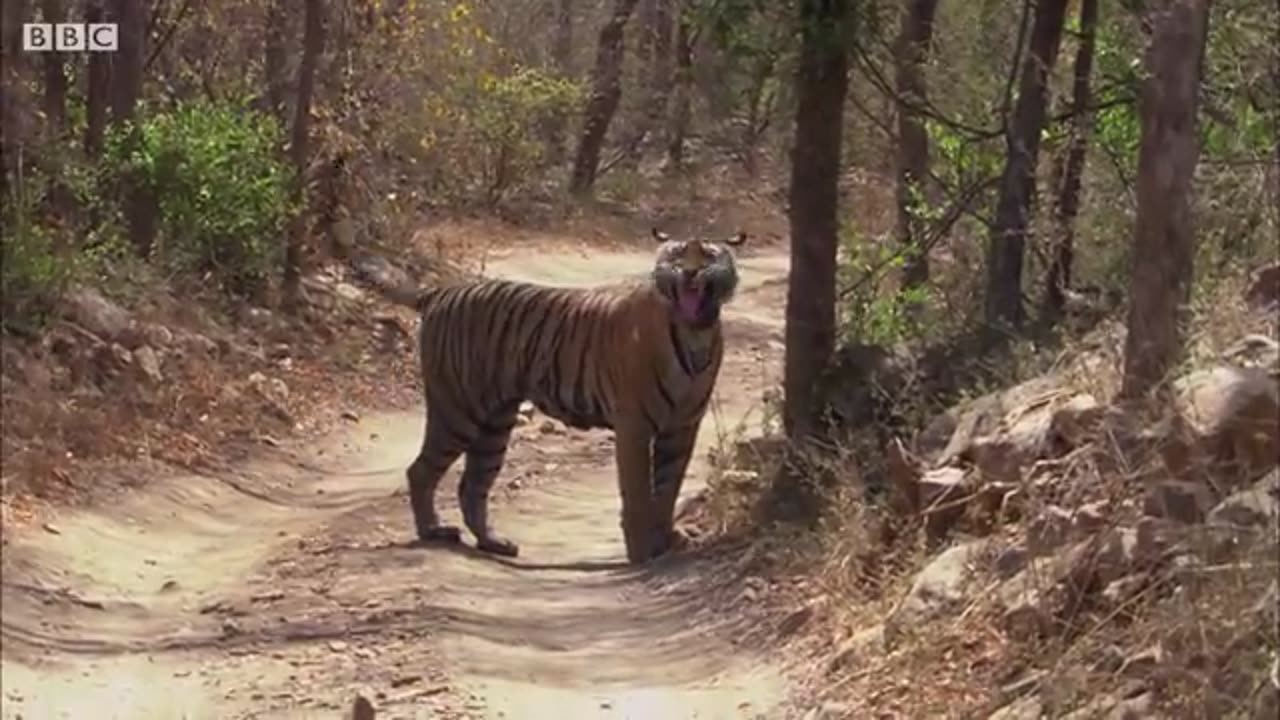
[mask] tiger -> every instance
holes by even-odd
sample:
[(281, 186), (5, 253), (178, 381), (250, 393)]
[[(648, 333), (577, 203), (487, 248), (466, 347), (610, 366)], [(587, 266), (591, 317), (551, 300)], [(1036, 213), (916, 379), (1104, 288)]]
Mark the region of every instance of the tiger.
[(732, 250), (748, 240), (744, 231), (725, 241), (676, 240), (655, 228), (650, 232), (658, 244), (653, 268), (645, 279), (588, 288), (566, 288), (499, 279), (481, 279), (387, 295), (420, 313), (418, 348), (426, 411), (422, 446), (406, 472), (413, 521), (419, 542), (461, 542), (460, 528), (442, 523), (434, 502), (440, 479), (460, 456), (466, 455), (457, 493), (463, 520), (479, 551), (516, 558), (519, 546), (490, 527), (488, 497), (501, 470), (521, 405), (527, 400), (542, 413), (576, 429), (612, 429), (621, 502), (621, 527), (628, 562), (637, 566), (667, 553), (679, 540), (674, 527), (675, 505), (722, 362), (721, 307), (732, 299), (739, 280)]

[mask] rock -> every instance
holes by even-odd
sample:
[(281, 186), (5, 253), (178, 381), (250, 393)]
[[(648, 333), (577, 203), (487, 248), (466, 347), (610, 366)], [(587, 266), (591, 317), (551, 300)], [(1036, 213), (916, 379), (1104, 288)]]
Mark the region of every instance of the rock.
[(828, 663), (828, 672), (837, 672), (853, 665), (875, 653), (883, 651), (887, 645), (886, 625), (882, 623), (856, 632), (849, 640), (845, 642)]
[(1031, 695), (1019, 699), (1005, 706), (988, 716), (988, 720), (1038, 720), (1042, 717), (1044, 709), (1043, 703), (1037, 695)]
[(1124, 662), (1120, 670), (1121, 674), (1131, 679), (1140, 679), (1149, 675), (1159, 667), (1165, 661), (1165, 652), (1161, 644), (1157, 643), (1131, 655)]
[(547, 418), (538, 427), (539, 432), (544, 435), (557, 435), (562, 434), (565, 432), (563, 428), (558, 425), (554, 420)]
[(153, 384), (160, 384), (165, 380), (161, 371), (160, 360), (156, 352), (149, 345), (143, 345), (133, 351), (133, 357), (144, 378)]
[(359, 414), (352, 410), (348, 409), (344, 410), (340, 413), (340, 418), (352, 422), (359, 422)]
[(1074, 396), (1053, 411), (1050, 423), (1052, 435), (1068, 447), (1072, 448), (1081, 446), (1095, 436), (1105, 414), (1105, 408), (1091, 395), (1086, 393)]
[(1071, 512), (1055, 505), (1048, 505), (1035, 516), (1026, 526), (1026, 547), (1031, 556), (1041, 556), (1049, 553), (1066, 544), (1071, 538), (1073, 526), (1073, 516)]
[(1280, 365), (1280, 343), (1264, 335), (1258, 334), (1249, 334), (1234, 343), (1221, 353), (1219, 357), (1223, 361), (1234, 366), (1269, 369), (1273, 372), (1276, 367)]
[(255, 391), (266, 403), (272, 414), (285, 422), (292, 424), (293, 418), (288, 406), (289, 389), (286, 383), (278, 378), (269, 378), (260, 372), (256, 371), (249, 376), (248, 381)]
[(1256, 270), (1251, 274), (1249, 286), (1245, 293), (1245, 300), (1252, 307), (1256, 309), (1269, 309), (1280, 304), (1280, 263), (1273, 263)]
[(132, 321), (129, 312), (106, 298), (97, 289), (81, 286), (73, 289), (65, 295), (67, 317), (75, 323), (107, 342), (118, 340), (129, 331)]
[(1202, 522), (1213, 505), (1214, 499), (1210, 490), (1198, 482), (1168, 480), (1157, 483), (1148, 489), (1144, 497), (1143, 512), (1149, 517), (1165, 519), (1185, 524)]
[(969, 456), (970, 446), (975, 438), (994, 432), (998, 427), (1003, 414), (1000, 393), (992, 393), (973, 400), (958, 411), (960, 417), (955, 423), (955, 429), (943, 449), (934, 462), (938, 465), (944, 465)]
[(93, 352), (93, 365), (100, 380), (118, 377), (126, 368), (133, 366), (133, 356), (128, 350), (117, 342), (98, 346)]
[[(1028, 456), (1036, 456), (1047, 438), (1052, 417), (1050, 401), (1060, 393), (1061, 379), (1051, 376), (1033, 379), (1010, 388), (983, 396), (971, 402), (958, 412), (957, 428), (934, 465), (945, 465), (957, 460), (967, 459), (978, 460), (975, 446), (980, 440), (990, 444), (998, 442), (1006, 435), (1013, 448)], [(988, 458), (991, 472), (997, 471), (997, 462), (1009, 448), (990, 448), (986, 452), (998, 454)], [(1008, 479), (999, 477), (998, 471), (994, 479)]]
[(1272, 471), (1252, 487), (1229, 496), (1211, 510), (1208, 514), (1208, 524), (1240, 527), (1253, 527), (1271, 524), (1280, 513), (1280, 469)]
[(180, 343), (192, 353), (206, 357), (216, 357), (220, 352), (220, 347), (218, 342), (206, 336), (196, 333), (183, 333), (180, 337)]
[(172, 345), (174, 341), (174, 334), (168, 327), (155, 323), (147, 323), (141, 327), (141, 335), (146, 344), (150, 345), (157, 348), (166, 348)]
[(964, 517), (967, 503), (972, 494), (970, 484), (964, 470), (952, 467), (932, 469), (917, 481), (916, 497), (920, 510), (925, 516), (925, 533), (927, 545), (932, 548), (941, 543), (959, 520)]
[(1264, 369), (1219, 366), (1190, 374), (1176, 383), (1180, 408), (1193, 436), (1189, 466), (1179, 479), (1193, 479), (1205, 475), (1223, 491), (1227, 492), (1253, 481), (1275, 466), (1280, 455), (1280, 388)]
[(984, 538), (959, 544), (947, 549), (932, 560), (917, 574), (912, 586), (903, 600), (889, 617), (886, 632), (905, 626), (915, 625), (955, 610), (970, 599), (969, 594), (974, 578), (983, 568), (991, 543)]
[(365, 297), (365, 293), (357, 287), (345, 282), (339, 282), (333, 285), (333, 292), (340, 297), (348, 301), (359, 302)]

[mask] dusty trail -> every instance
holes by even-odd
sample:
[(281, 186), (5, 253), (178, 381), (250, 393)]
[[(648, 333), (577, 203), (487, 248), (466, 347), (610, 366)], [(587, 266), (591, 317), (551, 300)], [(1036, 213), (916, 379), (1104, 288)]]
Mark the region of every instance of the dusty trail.
[[(610, 434), (569, 433), (536, 419), (518, 430), (494, 502), (494, 524), (521, 545), (521, 557), (508, 562), (467, 549), (411, 547), (403, 471), (420, 441), (422, 416), (416, 413), (371, 416), (318, 446), (278, 451), (217, 477), (192, 475), (155, 482), (95, 511), (68, 513), (52, 528), (13, 536), (4, 551), (2, 653), (3, 718), (267, 718), (342, 717), (357, 689), (366, 688), (383, 717), (567, 718), (779, 718), (786, 685), (777, 667), (740, 640), (752, 630), (747, 614), (719, 611), (742, 590), (733, 564), (693, 551), (638, 569), (624, 565)], [(740, 259), (743, 287), (725, 315), (728, 355), (684, 494), (697, 492), (705, 475), (705, 455), (719, 435), (758, 420), (760, 390), (780, 371), (782, 254), (760, 249)], [(649, 253), (515, 254), (489, 264), (488, 274), (557, 284), (594, 284), (611, 277), (647, 271)], [(440, 493), (450, 514), (456, 468)]]

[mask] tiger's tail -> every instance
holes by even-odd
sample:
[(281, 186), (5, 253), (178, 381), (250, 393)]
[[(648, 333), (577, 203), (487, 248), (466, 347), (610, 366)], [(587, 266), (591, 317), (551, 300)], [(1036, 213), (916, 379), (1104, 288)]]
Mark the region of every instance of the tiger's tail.
[(405, 273), (382, 257), (371, 253), (366, 253), (353, 259), (351, 266), (356, 276), (373, 289), (381, 296), (392, 303), (419, 311), (432, 290), (413, 283)]

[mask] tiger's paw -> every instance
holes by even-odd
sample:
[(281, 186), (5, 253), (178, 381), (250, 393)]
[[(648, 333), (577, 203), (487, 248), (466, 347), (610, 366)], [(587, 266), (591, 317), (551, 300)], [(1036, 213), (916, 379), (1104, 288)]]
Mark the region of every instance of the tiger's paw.
[(519, 546), (511, 541), (495, 535), (489, 535), (491, 536), (479, 538), (476, 545), (477, 549), (489, 553), (505, 557), (517, 557), (519, 552)]
[(420, 543), (443, 543), (456, 544), (461, 542), (461, 529), (455, 526), (443, 525), (436, 525), (430, 527), (422, 528), (418, 528), (418, 538)]

